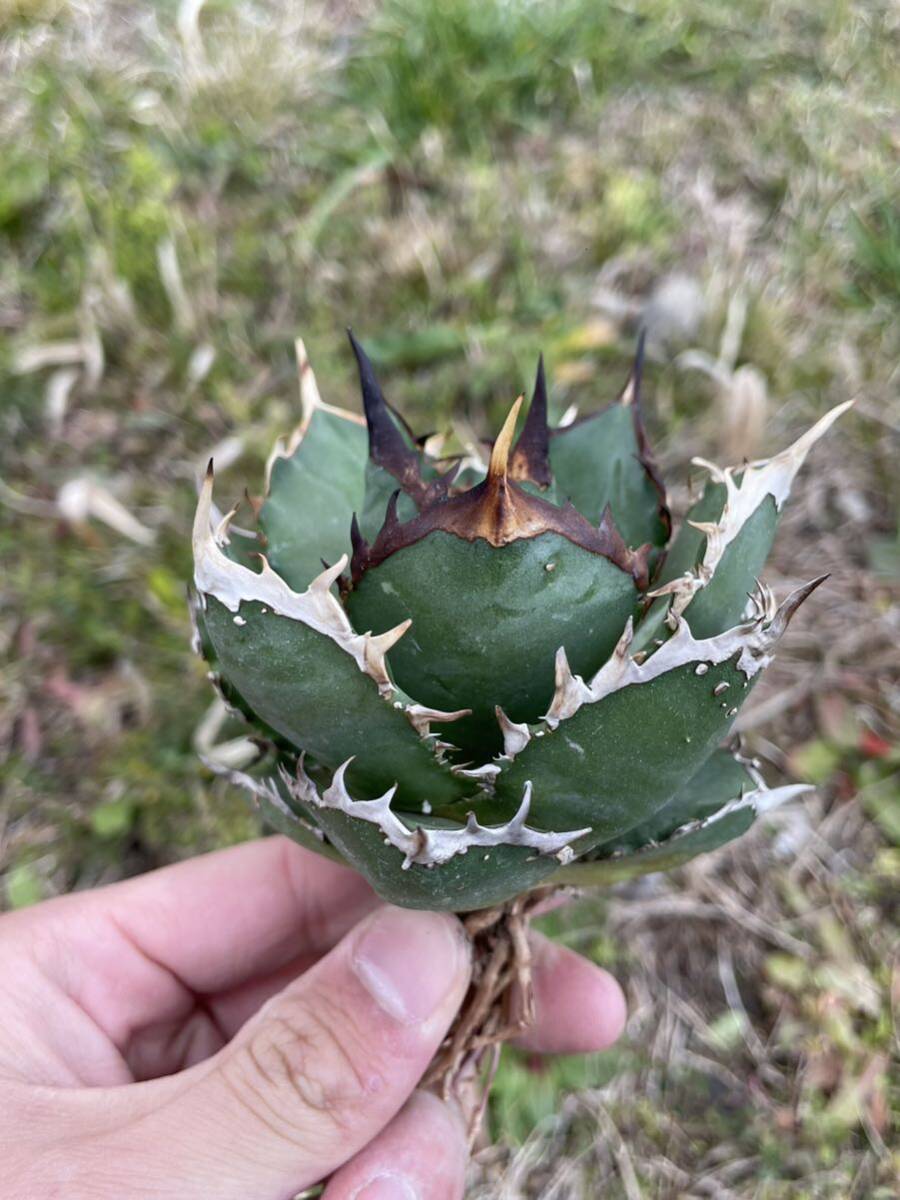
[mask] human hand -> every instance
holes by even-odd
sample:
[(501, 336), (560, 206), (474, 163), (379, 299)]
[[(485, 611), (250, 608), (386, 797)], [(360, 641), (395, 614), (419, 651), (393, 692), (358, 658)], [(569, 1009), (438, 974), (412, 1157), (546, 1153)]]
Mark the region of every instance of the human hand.
[[(325, 1200), (454, 1200), (462, 1194), (467, 1149), (459, 1115), (432, 1095), (414, 1090), (467, 992), (469, 949), (456, 917), (381, 906), (362, 878), (281, 838), (267, 838), (94, 891), (78, 893), (0, 917), (0, 1156), (3, 1200), (150, 1200), (284, 1200), (328, 1175)], [(537, 1022), (523, 1042), (534, 1050), (558, 1053), (598, 1050), (616, 1040), (624, 1022), (624, 1000), (615, 980), (577, 955), (534, 935)]]

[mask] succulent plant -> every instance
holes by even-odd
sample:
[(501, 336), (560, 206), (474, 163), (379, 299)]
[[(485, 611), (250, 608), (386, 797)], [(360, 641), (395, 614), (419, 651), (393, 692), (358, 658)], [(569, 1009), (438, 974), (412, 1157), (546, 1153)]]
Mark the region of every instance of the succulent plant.
[(516, 438), (522, 398), (516, 401), (484, 464), (476, 456), (441, 460), (386, 402), (367, 356), (351, 334), (361, 380), (364, 418), (322, 402), (302, 344), (298, 343), (303, 420), (295, 434), (269, 457), (265, 498), (255, 504), (258, 532), (237, 529), (212, 508), (212, 464), (201, 490), (193, 533), (196, 637), (225, 700), (254, 726), (252, 766), (229, 753), (209, 760), (251, 791), (269, 822), (305, 845), (353, 864), (387, 901), (413, 907), (467, 911), (502, 903), (546, 883), (608, 881), (672, 867), (744, 833), (759, 814), (804, 788), (767, 788), (753, 763), (723, 747), (736, 716), (794, 612), (821, 578), (776, 603), (759, 578), (794, 478), (814, 443), (849, 405), (837, 406), (782, 454), (724, 470), (698, 459), (709, 480), (673, 539), (663, 483), (653, 461), (641, 417), (641, 348), (619, 399), (596, 413), (550, 429), (544, 366), (539, 364), (531, 406)]

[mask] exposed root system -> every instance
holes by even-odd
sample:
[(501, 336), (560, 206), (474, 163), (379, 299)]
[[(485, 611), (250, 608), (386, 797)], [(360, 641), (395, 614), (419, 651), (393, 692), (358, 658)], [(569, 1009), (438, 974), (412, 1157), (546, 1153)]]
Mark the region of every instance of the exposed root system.
[(447, 1100), (456, 1099), (467, 1114), (470, 1145), (475, 1141), (482, 1122), (503, 1043), (523, 1033), (534, 1021), (535, 1011), (528, 929), (531, 920), (557, 889), (552, 887), (539, 889), (492, 908), (475, 911), (461, 918), (474, 947), (472, 984), (455, 1022), (422, 1082)]

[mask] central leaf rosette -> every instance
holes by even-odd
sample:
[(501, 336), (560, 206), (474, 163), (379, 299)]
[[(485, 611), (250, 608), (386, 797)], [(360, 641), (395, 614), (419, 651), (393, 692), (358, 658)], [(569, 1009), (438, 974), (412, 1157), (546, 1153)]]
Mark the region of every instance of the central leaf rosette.
[(778, 609), (757, 582), (793, 478), (815, 440), (841, 411), (836, 409), (788, 450), (770, 460), (724, 471), (706, 464), (711, 481), (674, 540), (663, 486), (649, 450), (641, 416), (641, 350), (619, 399), (598, 413), (552, 429), (542, 362), (526, 419), (517, 400), (485, 461), (432, 456), (386, 402), (367, 357), (350, 335), (360, 372), (365, 419), (323, 403), (300, 345), (303, 424), (288, 444), (275, 446), (256, 535), (213, 521), (211, 474), (203, 488), (194, 530), (197, 639), (228, 703), (254, 725), (253, 762), (235, 763), (235, 747), (208, 760), (252, 790), (270, 821), (299, 840), (353, 864), (392, 902), (420, 907), (471, 909), (505, 900), (550, 878), (611, 878), (676, 864), (744, 832), (758, 812), (797, 789), (768, 790), (752, 764), (718, 748), (789, 618), (812, 585), (790, 596)]

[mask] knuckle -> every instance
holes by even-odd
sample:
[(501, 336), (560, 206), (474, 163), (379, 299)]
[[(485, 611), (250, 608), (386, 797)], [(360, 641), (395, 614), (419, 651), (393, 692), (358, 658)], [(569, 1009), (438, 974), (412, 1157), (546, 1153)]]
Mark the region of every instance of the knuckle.
[(317, 998), (313, 1005), (303, 996), (283, 997), (269, 1010), (262, 1024), (226, 1064), (230, 1085), (245, 1106), (272, 1129), (293, 1140), (303, 1140), (312, 1125), (319, 1134), (330, 1126), (340, 1136), (353, 1126), (362, 1110), (371, 1107), (373, 1096), (380, 1088), (381, 1080), (373, 1046), (365, 1040), (351, 1015), (337, 1003)]

